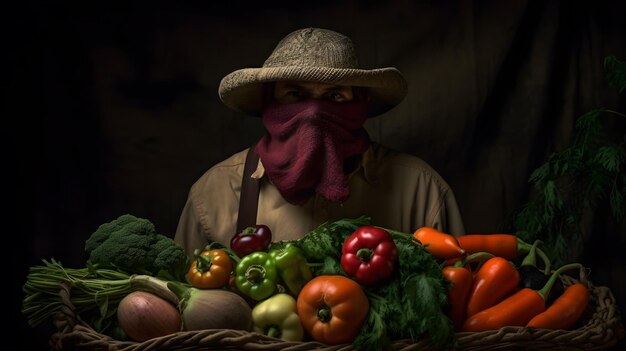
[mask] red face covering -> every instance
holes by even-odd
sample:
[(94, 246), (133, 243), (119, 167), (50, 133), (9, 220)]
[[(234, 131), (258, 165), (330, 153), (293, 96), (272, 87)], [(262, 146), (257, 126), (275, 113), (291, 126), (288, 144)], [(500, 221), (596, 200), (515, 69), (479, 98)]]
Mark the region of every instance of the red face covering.
[(283, 105), (272, 103), (264, 108), (262, 120), (267, 132), (255, 147), (269, 178), (288, 202), (298, 205), (303, 204), (316, 192), (332, 202), (343, 202), (348, 198), (349, 192), (344, 169), (345, 161), (351, 157), (363, 154), (369, 146), (369, 136), (363, 126), (366, 119), (367, 102), (362, 100), (339, 103), (315, 99), (302, 101)]

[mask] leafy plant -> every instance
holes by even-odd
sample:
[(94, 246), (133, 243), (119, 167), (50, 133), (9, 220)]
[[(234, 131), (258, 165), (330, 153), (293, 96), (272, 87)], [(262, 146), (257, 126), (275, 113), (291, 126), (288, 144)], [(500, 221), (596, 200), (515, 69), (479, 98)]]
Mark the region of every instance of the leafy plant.
[[(547, 161), (535, 170), (528, 179), (535, 189), (534, 197), (513, 215), (513, 225), (515, 233), (526, 242), (532, 242), (537, 239), (543, 240), (554, 264), (559, 265), (581, 256), (583, 239), (581, 224), (585, 211), (593, 208), (602, 201), (608, 201), (612, 217), (622, 219), (626, 211), (626, 132), (618, 137), (619, 141), (611, 141), (603, 127), (603, 118), (613, 117), (626, 118), (624, 114), (609, 109), (594, 109), (584, 114), (577, 119), (573, 136), (570, 145), (563, 150), (552, 154)], [(605, 58), (604, 65), (609, 83), (621, 93), (626, 86), (626, 63), (612, 56)]]

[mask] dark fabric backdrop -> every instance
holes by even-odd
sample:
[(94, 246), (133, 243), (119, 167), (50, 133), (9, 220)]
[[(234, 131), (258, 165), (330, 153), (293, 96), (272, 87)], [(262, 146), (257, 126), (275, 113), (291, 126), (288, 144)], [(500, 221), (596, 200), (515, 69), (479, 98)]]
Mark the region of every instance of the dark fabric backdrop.
[[(9, 63), (4, 95), (10, 110), (4, 115), (3, 141), (9, 141), (9, 166), (4, 168), (8, 178), (10, 231), (4, 235), (11, 240), (11, 309), (24, 349), (44, 348), (46, 333), (28, 328), (19, 310), (27, 268), (53, 257), (72, 267), (84, 264), (83, 242), (100, 225), (126, 212), (152, 220), (160, 232), (172, 236), (190, 185), (211, 165), (252, 144), (262, 133), (261, 121), (229, 111), (218, 99), (217, 88), (221, 77), (238, 68), (260, 66), (281, 37), (293, 30), (308, 26), (332, 28), (353, 38), (364, 67), (396, 66), (405, 74), (410, 86), (408, 96), (400, 106), (383, 116), (368, 121), (367, 127), (373, 139), (426, 160), (448, 180), (457, 196), (468, 232), (500, 232), (509, 215), (529, 199), (529, 173), (571, 140), (575, 118), (594, 107), (604, 107), (626, 112), (624, 97), (608, 86), (601, 63), (608, 54), (626, 60), (626, 2), (620, 1), (319, 1), (289, 6), (218, 4), (198, 2), (164, 6), (145, 0), (117, 6), (106, 2), (72, 4), (55, 1), (28, 1), (3, 14)], [(624, 221), (613, 221), (603, 208), (596, 209), (588, 231), (583, 263), (590, 268), (593, 283), (611, 287), (623, 312), (626, 304), (625, 266), (626, 232)], [(607, 121), (612, 129), (623, 132), (625, 124), (618, 119)]]

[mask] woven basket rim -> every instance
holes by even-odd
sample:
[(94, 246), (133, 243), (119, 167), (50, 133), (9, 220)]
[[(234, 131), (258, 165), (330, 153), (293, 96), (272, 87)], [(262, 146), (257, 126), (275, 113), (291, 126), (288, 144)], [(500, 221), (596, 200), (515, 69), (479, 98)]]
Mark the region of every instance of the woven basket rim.
[[(79, 348), (89, 350), (106, 349), (124, 351), (155, 350), (194, 350), (205, 348), (218, 349), (261, 350), (285, 350), (289, 351), (306, 350), (348, 351), (354, 349), (351, 344), (330, 346), (314, 341), (292, 342), (270, 337), (261, 333), (227, 329), (210, 329), (198, 331), (183, 331), (141, 342), (117, 340), (97, 332), (77, 316), (70, 298), (70, 286), (61, 286), (59, 294), (64, 306), (54, 320), (58, 331), (51, 336), (50, 345), (52, 349), (59, 350)], [(614, 296), (608, 287), (595, 285), (589, 282), (590, 296), (589, 305), (585, 314), (588, 318), (575, 329), (569, 330), (552, 330), (510, 326), (499, 329), (480, 332), (455, 332), (456, 345), (459, 350), (504, 349), (527, 347), (536, 350), (585, 350), (604, 349), (615, 345), (626, 333)], [(409, 339), (392, 341), (392, 350), (416, 350), (433, 348), (428, 340), (413, 341)], [(574, 278), (563, 276), (562, 280), (566, 286), (577, 282)]]

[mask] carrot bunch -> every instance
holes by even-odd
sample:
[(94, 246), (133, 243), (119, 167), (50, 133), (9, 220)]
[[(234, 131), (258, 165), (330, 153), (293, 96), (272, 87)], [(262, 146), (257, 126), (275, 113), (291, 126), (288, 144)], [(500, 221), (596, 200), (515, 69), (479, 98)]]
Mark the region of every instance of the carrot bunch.
[[(456, 237), (430, 228), (420, 228), (413, 234), (435, 257), (444, 261), (442, 271), (444, 278), (451, 283), (448, 288), (448, 316), (452, 322), (456, 331), (473, 332), (498, 329), (505, 326), (523, 326), (548, 329), (568, 329), (578, 321), (584, 312), (589, 302), (589, 293), (584, 267), (578, 263), (565, 265), (551, 272), (549, 258), (537, 247), (537, 243), (531, 245), (511, 234), (470, 234)], [(523, 281), (522, 268), (528, 268), (529, 262), (534, 262), (535, 254), (543, 260), (546, 277), (539, 285), (530, 287)], [(552, 289), (558, 284), (562, 284), (560, 277), (565, 271), (579, 268), (579, 282), (569, 286), (563, 290)], [(519, 267), (513, 262), (525, 254), (529, 254)], [(560, 294), (552, 301), (547, 298), (555, 290)]]

